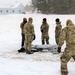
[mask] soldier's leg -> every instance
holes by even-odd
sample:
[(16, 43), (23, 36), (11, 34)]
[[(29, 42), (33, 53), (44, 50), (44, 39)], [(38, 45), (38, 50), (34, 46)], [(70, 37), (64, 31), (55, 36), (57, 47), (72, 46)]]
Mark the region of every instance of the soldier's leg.
[(33, 38), (34, 37), (30, 36), (28, 38), (28, 45), (27, 50), (27, 54), (32, 54), (31, 50), (31, 46)]
[(25, 47), (26, 51), (28, 50), (28, 37), (24, 36), (26, 37), (25, 40), (26, 38), (25, 45), (26, 43)]
[(61, 47), (58, 47), (58, 53), (62, 52), (61, 51)]
[(55, 39), (56, 41), (57, 46), (58, 44), (58, 37), (56, 37)]
[(46, 39), (46, 43), (49, 44), (49, 36), (47, 36)]
[(31, 42), (28, 42), (28, 51), (31, 51)]
[(32, 37), (30, 35), (28, 38), (28, 46), (27, 50), (30, 51), (31, 49), (31, 45)]
[(42, 36), (42, 45), (46, 44), (45, 43), (45, 40), (43, 34)]
[(45, 43), (43, 38), (42, 41), (42, 45), (46, 44)]
[(25, 36), (25, 48), (27, 52), (28, 49), (28, 36)]
[(65, 51), (61, 57), (61, 75), (68, 75), (68, 73), (67, 64), (71, 57), (72, 56), (67, 53)]
[(22, 40), (21, 47), (23, 47), (24, 46), (25, 36), (26, 35), (22, 34)]
[(24, 44), (25, 35), (24, 34), (20, 34), (22, 35), (21, 47), (21, 49), (17, 51), (20, 53), (21, 52), (25, 52), (25, 48), (23, 48)]
[(21, 49), (17, 51), (20, 53), (21, 52), (25, 52), (25, 48), (23, 47), (25, 42), (24, 39), (25, 41), (25, 36), (26, 35), (22, 34), (22, 38), (21, 45)]

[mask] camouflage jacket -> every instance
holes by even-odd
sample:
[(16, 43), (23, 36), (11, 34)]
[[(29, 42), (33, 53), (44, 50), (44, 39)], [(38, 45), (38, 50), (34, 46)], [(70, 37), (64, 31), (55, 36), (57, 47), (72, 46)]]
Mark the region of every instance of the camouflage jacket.
[(55, 37), (58, 38), (62, 29), (62, 26), (60, 22), (58, 22), (56, 23), (55, 32)]
[(24, 26), (27, 22), (26, 20), (25, 24), (23, 21), (20, 25), (22, 35), (23, 33), (24, 35)]
[(26, 35), (30, 35), (33, 36), (34, 34), (34, 27), (31, 23), (27, 22), (24, 26), (24, 32)]
[(40, 28), (40, 30), (44, 31), (41, 33), (44, 35), (48, 35), (49, 27), (50, 26), (46, 23), (43, 23)]
[(58, 45), (61, 47), (64, 43), (64, 39), (66, 42), (66, 46), (68, 47), (72, 47), (70, 46), (75, 45), (75, 27), (73, 23), (71, 22), (63, 29), (62, 30), (60, 34), (59, 41)]

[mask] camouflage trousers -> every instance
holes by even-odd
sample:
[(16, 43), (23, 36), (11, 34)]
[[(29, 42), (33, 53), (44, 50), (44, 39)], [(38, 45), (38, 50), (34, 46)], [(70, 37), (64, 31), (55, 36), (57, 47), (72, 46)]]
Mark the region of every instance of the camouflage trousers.
[(26, 44), (25, 49), (29, 51), (31, 50), (31, 45), (33, 40), (33, 36), (29, 35), (25, 35), (25, 42)]
[[(63, 54), (60, 59), (61, 59), (61, 75), (68, 75), (68, 71), (67, 64), (71, 58), (72, 57), (75, 61), (75, 47), (74, 49), (72, 48), (65, 48), (65, 50)], [(71, 47), (72, 47), (72, 46), (71, 45)]]
[(21, 34), (22, 36), (21, 47), (23, 47), (25, 42), (25, 34)]
[(59, 37), (55, 37), (56, 44), (58, 45), (59, 41)]
[(49, 36), (47, 35), (42, 35), (42, 45), (45, 44), (46, 41), (46, 44), (49, 44)]

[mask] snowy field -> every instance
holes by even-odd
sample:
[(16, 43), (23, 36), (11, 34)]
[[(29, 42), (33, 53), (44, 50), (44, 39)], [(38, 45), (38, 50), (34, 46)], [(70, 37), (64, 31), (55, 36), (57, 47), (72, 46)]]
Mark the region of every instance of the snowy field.
[[(64, 27), (66, 26), (65, 24), (67, 19), (71, 19), (75, 25), (75, 15), (51, 15), (35, 14), (24, 14), (26, 15), (18, 14), (11, 15), (11, 14), (9, 15), (0, 15), (0, 75), (61, 75), (60, 72), (60, 57), (62, 54), (63, 53), (57, 54), (53, 54), (47, 51), (39, 52), (37, 52), (33, 54), (29, 55), (25, 53), (18, 53), (17, 50), (21, 48), (21, 34), (20, 23), (21, 23), (23, 18), (25, 17), (27, 18), (32, 17), (33, 19), (33, 23), (35, 30), (36, 38), (37, 39), (33, 41), (33, 45), (41, 45), (41, 36), (40, 27), (42, 23), (42, 19), (45, 18), (47, 18), (47, 21), (50, 26), (49, 32), (50, 40), (49, 39), (50, 45), (54, 45), (56, 44), (55, 41), (55, 33), (54, 35), (55, 29), (55, 20), (56, 18), (60, 18), (62, 26)], [(75, 71), (74, 66), (75, 68), (75, 62), (71, 59), (69, 63), (68, 64), (69, 74), (67, 75), (75, 75)], [(65, 47), (65, 45), (63, 45), (62, 48), (62, 53)]]

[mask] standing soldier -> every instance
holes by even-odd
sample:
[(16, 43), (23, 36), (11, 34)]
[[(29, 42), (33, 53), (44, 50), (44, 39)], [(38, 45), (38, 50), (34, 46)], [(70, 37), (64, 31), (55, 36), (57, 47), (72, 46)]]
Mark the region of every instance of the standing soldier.
[(71, 57), (75, 60), (75, 27), (71, 20), (69, 18), (66, 22), (66, 26), (62, 31), (60, 35), (58, 46), (61, 47), (64, 43), (64, 39), (66, 42), (66, 47), (64, 52), (62, 56), (61, 57), (61, 75), (68, 75), (68, 71), (67, 66), (68, 61), (72, 58)]
[(21, 45), (21, 49), (17, 51), (20, 52), (25, 52), (25, 49), (23, 48), (25, 40), (24, 27), (24, 26), (27, 22), (27, 18), (23, 18), (23, 21), (20, 25), (22, 38)]
[(40, 28), (42, 35), (42, 45), (46, 44), (45, 43), (45, 40), (48, 45), (49, 43), (49, 36), (48, 32), (49, 30), (49, 26), (47, 22), (47, 19), (45, 18), (43, 18), (43, 20), (42, 24)]
[(27, 55), (28, 54), (32, 54), (31, 49), (31, 45), (33, 40), (35, 40), (35, 39), (34, 26), (32, 25), (33, 19), (31, 17), (27, 20), (29, 21), (25, 24), (24, 29), (25, 34), (25, 38), (26, 48), (25, 46), (26, 50)]
[[(59, 18), (58, 18), (54, 21), (56, 21), (55, 34), (55, 38), (57, 46), (58, 45), (60, 33), (62, 29), (62, 26)], [(61, 51), (61, 47), (58, 48), (58, 53), (62, 52)]]

